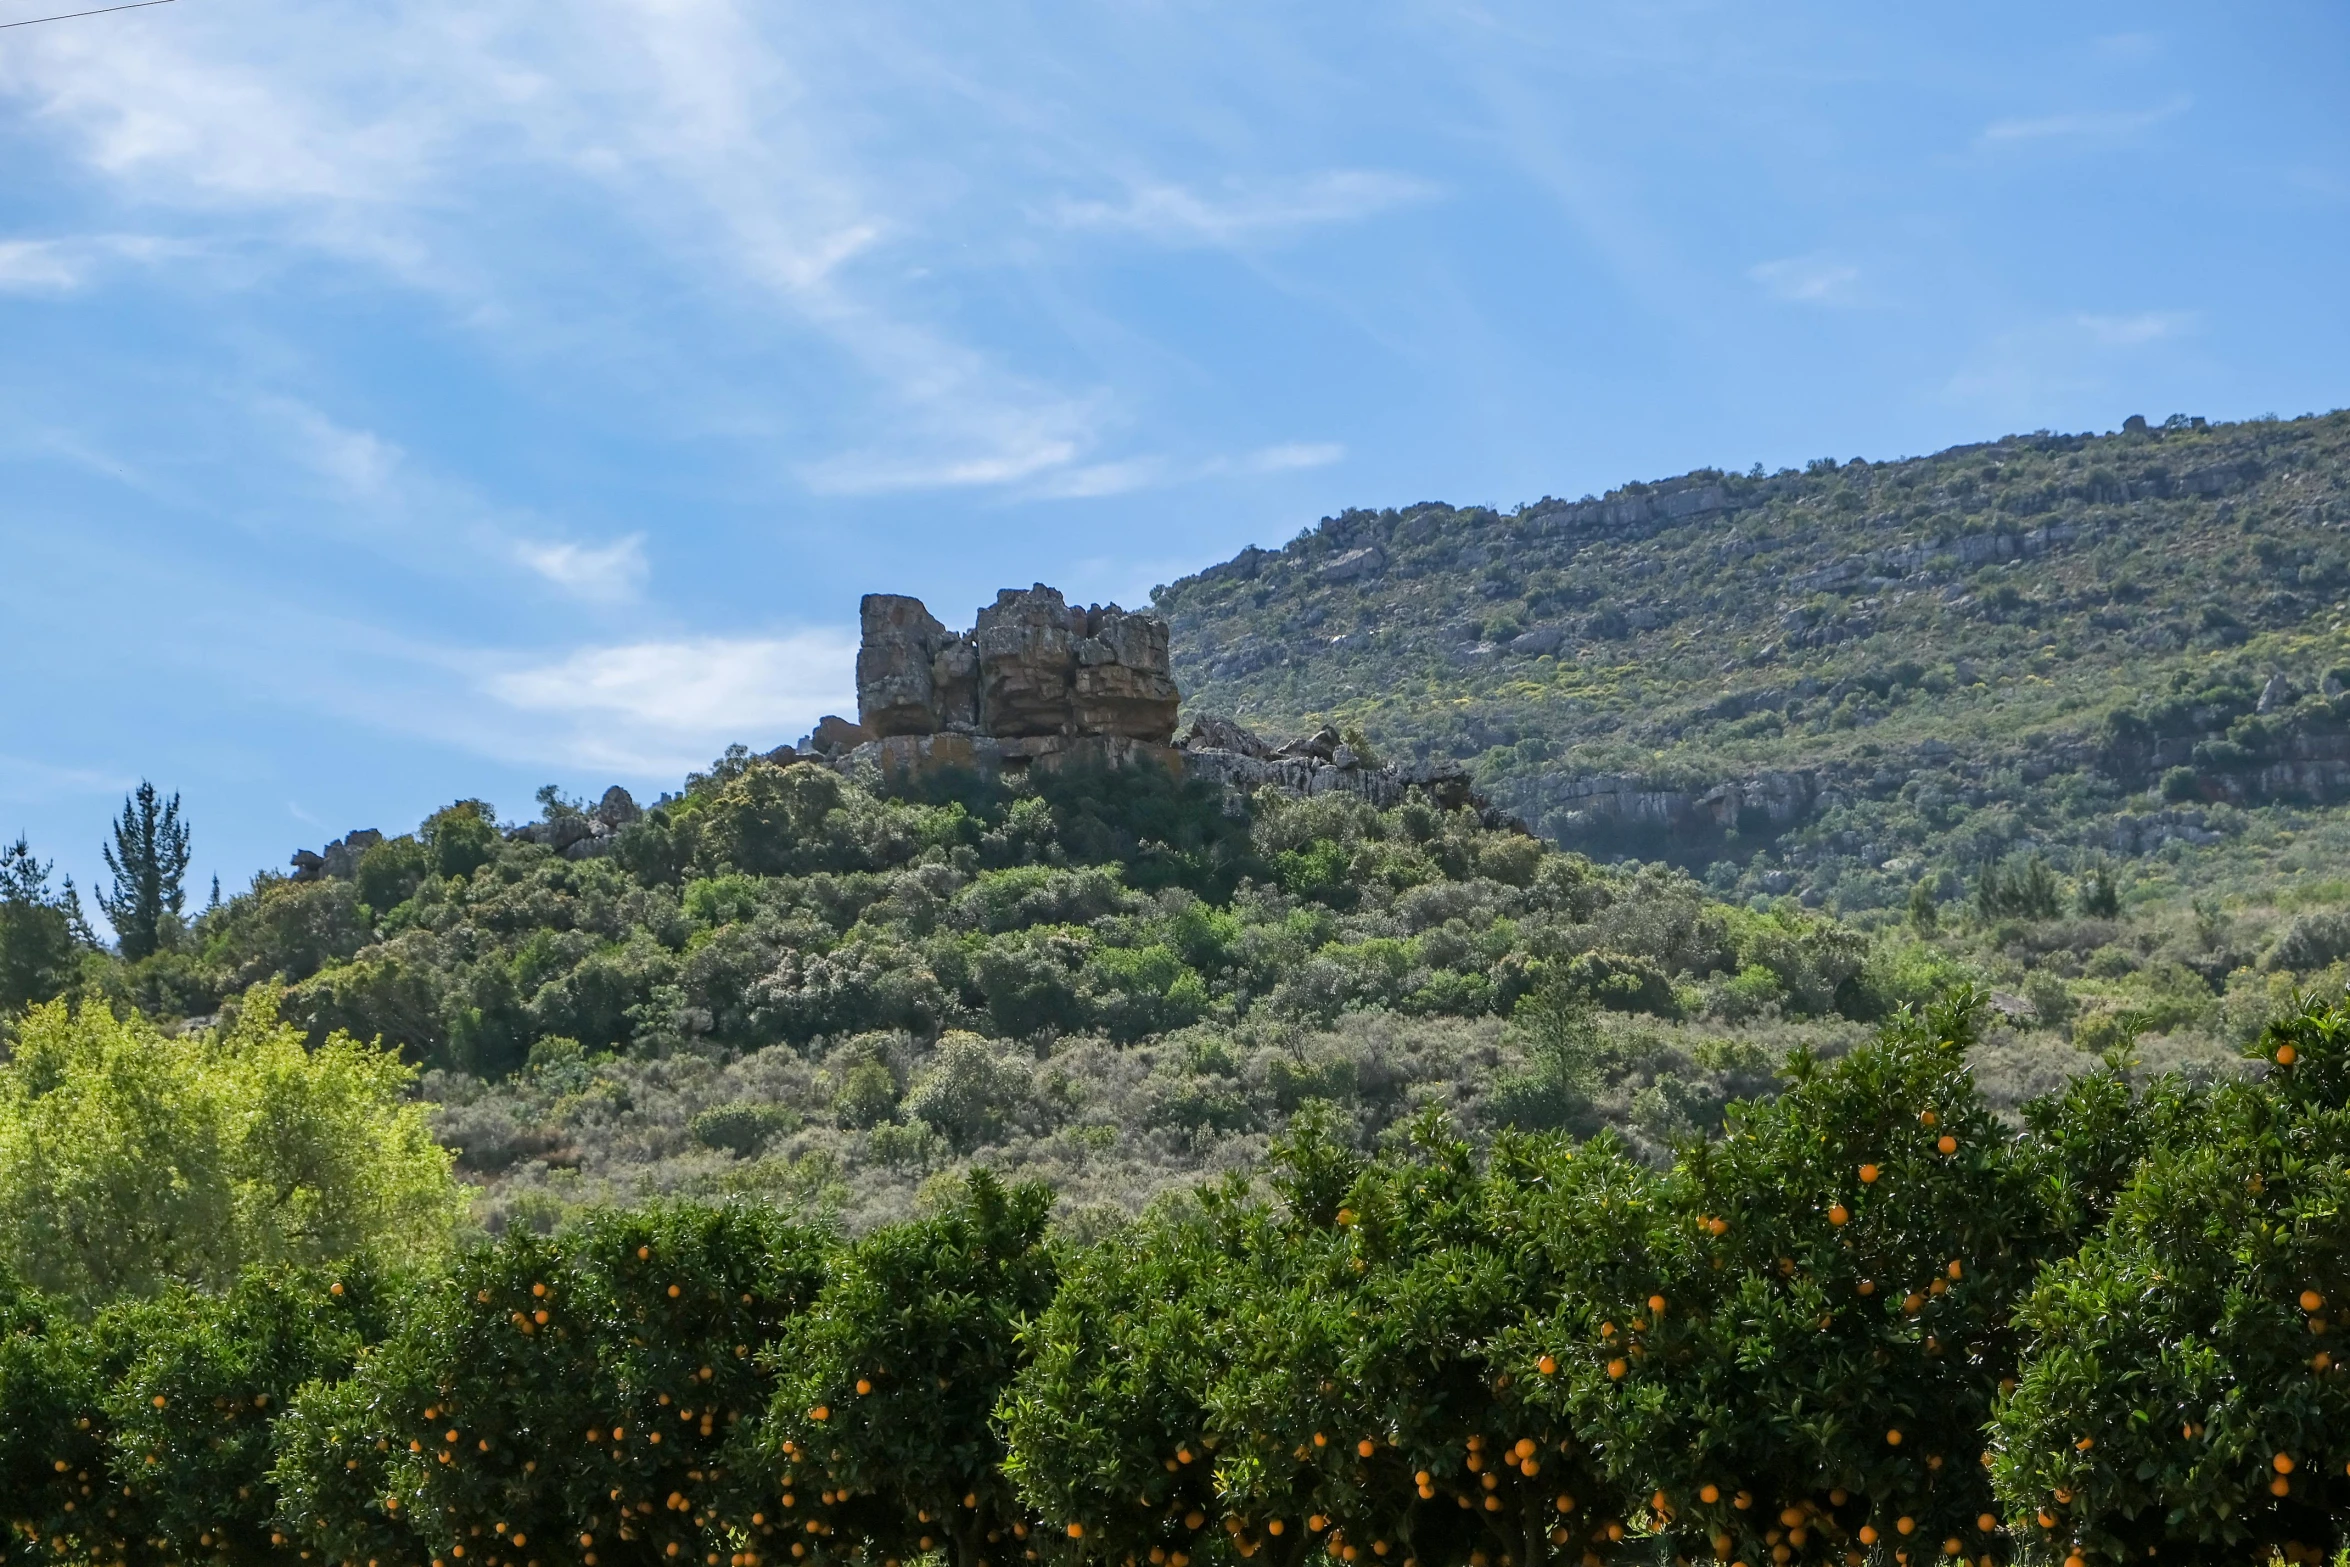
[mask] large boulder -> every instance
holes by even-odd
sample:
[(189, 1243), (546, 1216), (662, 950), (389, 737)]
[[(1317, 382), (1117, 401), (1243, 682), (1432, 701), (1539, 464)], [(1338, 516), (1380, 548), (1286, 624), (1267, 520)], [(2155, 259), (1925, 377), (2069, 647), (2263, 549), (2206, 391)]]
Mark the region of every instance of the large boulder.
[[(916, 598), (869, 594), (861, 605), (862, 640), (857, 665), (861, 738), (886, 739), (944, 734), (1013, 739), (1103, 736), (1165, 745), (1172, 739), (1179, 697), (1172, 677), (1168, 625), (1157, 617), (1110, 606), (1072, 607), (1056, 589), (1038, 584), (1027, 590), (1002, 590), (968, 635), (949, 632)], [(828, 753), (842, 748), (819, 735), (813, 748)]]
[(1076, 666), (1073, 684), (1074, 723), (1078, 733), (1116, 735), (1163, 744), (1174, 734), (1179, 698), (1171, 673), (1169, 626), (1158, 617), (1129, 613), (1114, 605), (1085, 612), (1087, 635), (1075, 644)]
[(980, 723), (986, 733), (1000, 737), (1059, 734), (1073, 731), (1073, 690), (1077, 642), (1083, 635), (1081, 612), (1073, 626), (1071, 611), (1060, 591), (1038, 583), (1029, 590), (1002, 589), (995, 604), (980, 609), (972, 639), (976, 645)]
[(915, 597), (870, 593), (861, 600), (861, 642), (856, 668), (860, 726), (875, 736), (932, 733), (941, 727), (936, 696), (935, 662), (943, 649), (957, 640)]

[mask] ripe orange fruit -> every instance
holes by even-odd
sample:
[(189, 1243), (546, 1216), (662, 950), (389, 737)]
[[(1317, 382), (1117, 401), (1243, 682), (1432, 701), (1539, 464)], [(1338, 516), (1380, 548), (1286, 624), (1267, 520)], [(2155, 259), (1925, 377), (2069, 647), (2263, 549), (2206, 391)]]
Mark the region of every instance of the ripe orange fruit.
[(1957, 1151), (1958, 1145), (1957, 1139), (1952, 1135), (1944, 1134), (1937, 1141), (1938, 1151), (1945, 1155), (1953, 1154)]
[(829, 1416), (829, 1407), (821, 1404), (810, 1409), (810, 1417), (820, 1422), (828, 1420)]
[(2275, 1059), (2279, 1066), (2292, 1066), (2297, 1059), (2297, 1052), (2294, 1046), (2287, 1044), (2278, 1047)]
[(1858, 1532), (1857, 1537), (1865, 1545), (1874, 1544), (1880, 1538), (1879, 1533), (1873, 1525), (1863, 1525)]
[(1879, 1177), (1880, 1171), (1878, 1166), (1873, 1163), (1864, 1163), (1859, 1168), (1859, 1178), (1865, 1184), (1873, 1184)]
[(2325, 1303), (2324, 1297), (2316, 1290), (2304, 1290), (2299, 1297), (2299, 1305), (2304, 1312), (2313, 1313), (2322, 1309)]
[(1616, 1358), (1609, 1361), (1606, 1368), (1608, 1376), (1612, 1379), (1621, 1379), (1628, 1373), (1628, 1364), (1623, 1358)]
[(1921, 1111), (1919, 1118), (1921, 1124), (1930, 1128), (1937, 1124), (1938, 1118), (1935, 1111), (1931, 1109)]
[(1998, 1521), (1993, 1514), (1987, 1512), (1980, 1515), (1976, 1521), (1978, 1531), (1986, 1533), (1993, 1532), (1998, 1527)]
[(1357, 1444), (1358, 1456), (1366, 1458), (1372, 1456), (1375, 1451), (1375, 1442), (1369, 1438), (1363, 1438)]
[(1827, 1217), (1832, 1226), (1842, 1227), (1849, 1221), (1850, 1215), (1849, 1210), (1840, 1203), (1832, 1203), (1827, 1210)]
[(2271, 1460), (2272, 1468), (2280, 1475), (2289, 1474), (2295, 1469), (2295, 1463), (2291, 1456), (2283, 1452), (2278, 1452)]
[(1537, 1364), (1538, 1373), (1546, 1377), (1555, 1374), (1558, 1366), (1554, 1357), (1546, 1354), (1540, 1358)]
[(1081, 1539), (1084, 1534), (1084, 1528), (1081, 1522), (1071, 1521), (1066, 1526), (1067, 1536), (1072, 1539)]
[(1667, 1308), (1667, 1300), (1660, 1294), (1652, 1294), (1647, 1301), (1648, 1308), (1653, 1313), (1661, 1313)]
[(1712, 1504), (1719, 1501), (1720, 1495), (1718, 1487), (1710, 1483), (1700, 1487), (1699, 1498), (1703, 1503)]
[(1707, 1221), (1707, 1227), (1710, 1233), (1717, 1237), (1726, 1233), (1729, 1226), (1726, 1220), (1715, 1216)]
[(1886, 1438), (1888, 1445), (1899, 1446), (1903, 1439), (1903, 1433), (1896, 1427), (1887, 1431)]

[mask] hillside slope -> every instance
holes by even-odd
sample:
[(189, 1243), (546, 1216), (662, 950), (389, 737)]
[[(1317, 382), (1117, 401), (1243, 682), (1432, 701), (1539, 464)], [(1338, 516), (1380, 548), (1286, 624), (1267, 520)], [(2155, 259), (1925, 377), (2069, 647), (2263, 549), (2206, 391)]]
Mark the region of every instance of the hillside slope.
[(1547, 499), (1509, 512), (1428, 504), (1336, 515), (1277, 550), (1256, 549), (1157, 591), (1190, 710), (1229, 714), (1274, 733), (1358, 725), (1381, 750), (1469, 759), (1482, 785), (1548, 837), (1597, 855), (1671, 859), (1739, 898), (1791, 893), (1852, 915), (1903, 909), (1918, 881), (1946, 900), (2005, 855), (2035, 850), (2068, 874), (2112, 861), (2126, 900), (2173, 902), (2194, 891), (2276, 889), (2338, 860), (2336, 803), (2350, 798), (2350, 641), (2342, 634), (2350, 573), (2350, 414), (2220, 425), (2180, 419), (2107, 437), (2030, 434), (1887, 463), (1823, 461), (1773, 475), (1706, 470), (1573, 503)]

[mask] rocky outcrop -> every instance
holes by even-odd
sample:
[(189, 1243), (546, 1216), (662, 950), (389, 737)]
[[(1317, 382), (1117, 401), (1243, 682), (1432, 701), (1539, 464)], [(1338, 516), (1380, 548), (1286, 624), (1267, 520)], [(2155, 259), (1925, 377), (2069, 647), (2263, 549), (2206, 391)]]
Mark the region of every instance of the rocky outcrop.
[[(828, 717), (800, 749), (845, 771), (894, 780), (952, 771), (989, 775), (1079, 767), (1118, 769), (1157, 767), (1220, 786), (1235, 813), (1257, 789), (1274, 788), (1302, 795), (1348, 792), (1383, 808), (1400, 804), (1415, 791), (1444, 809), (1475, 808), (1493, 826), (1508, 820), (1473, 792), (1466, 770), (1452, 760), (1378, 766), (1329, 728), (1277, 747), (1232, 720), (1208, 715), (1195, 720), (1180, 747), (1171, 745), (1179, 697), (1171, 674), (1169, 625), (1158, 617), (1110, 606), (1074, 607), (1056, 590), (1039, 583), (1028, 590), (1003, 590), (966, 635), (949, 632), (916, 598), (869, 594), (861, 605), (862, 643), (857, 663), (860, 725)], [(1376, 552), (1360, 552), (1348, 570), (1377, 571)]]
[(580, 860), (607, 853), (614, 838), (624, 829), (641, 819), (643, 811), (625, 788), (613, 784), (594, 806), (584, 811), (572, 806), (551, 805), (545, 819), (509, 831), (509, 838), (542, 844), (567, 859)]
[(1030, 590), (1002, 590), (994, 604), (981, 608), (971, 633), (950, 633), (916, 598), (868, 594), (861, 606), (862, 639), (857, 664), (860, 724), (869, 740), (952, 734), (997, 739), (1114, 737), (1165, 746), (1173, 735), (1179, 698), (1172, 676), (1167, 623), (1155, 616), (1109, 606), (1071, 607), (1058, 590), (1037, 583)]
[(957, 639), (917, 599), (902, 595), (868, 594), (861, 601), (861, 642), (856, 667), (860, 722), (872, 737), (931, 733), (950, 725), (952, 719), (942, 714), (938, 694), (937, 656)]
[(332, 878), (348, 880), (355, 875), (359, 860), (365, 851), (384, 841), (383, 833), (374, 829), (359, 829), (326, 845), (323, 851), (298, 850), (290, 857), (293, 868), (292, 881), (311, 882)]

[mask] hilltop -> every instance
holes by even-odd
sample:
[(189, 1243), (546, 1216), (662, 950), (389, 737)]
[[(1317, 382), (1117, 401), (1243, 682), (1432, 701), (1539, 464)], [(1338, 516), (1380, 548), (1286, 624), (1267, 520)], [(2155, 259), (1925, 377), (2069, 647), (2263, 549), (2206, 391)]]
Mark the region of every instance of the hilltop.
[(2341, 631), (2350, 602), (2350, 414), (2217, 425), (2181, 418), (2108, 436), (2032, 434), (1889, 462), (1824, 460), (1775, 474), (1704, 470), (1577, 501), (1542, 500), (1509, 512), (1434, 504), (1337, 514), (1278, 550), (1255, 549), (1156, 591), (1188, 706), (1277, 730), (1356, 726), (1383, 751), (1467, 761), (1481, 787), (1554, 840), (1605, 857), (1660, 858), (1692, 868), (1729, 896), (1790, 893), (1846, 913), (1901, 909), (1922, 877), (1944, 899), (2003, 855), (2035, 849), (2066, 870), (2242, 839), (2248, 807), (2332, 804), (2350, 797), (2350, 644)]

